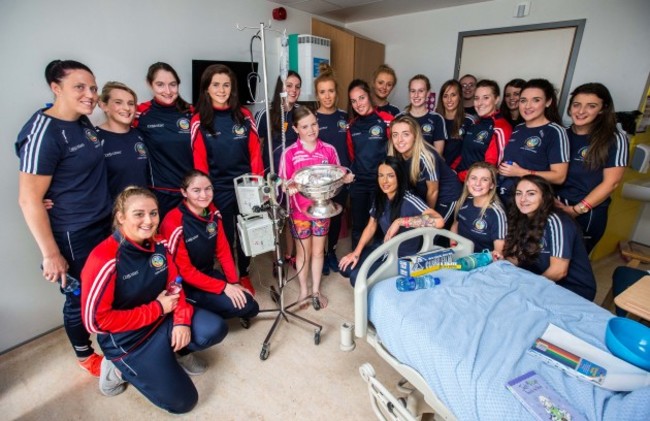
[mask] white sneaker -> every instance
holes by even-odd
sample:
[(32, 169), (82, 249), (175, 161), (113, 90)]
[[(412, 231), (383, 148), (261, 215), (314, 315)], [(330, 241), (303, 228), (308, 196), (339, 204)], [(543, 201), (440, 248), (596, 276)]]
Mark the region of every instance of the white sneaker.
[(194, 352), (184, 356), (178, 356), (177, 360), (180, 365), (188, 375), (193, 376), (200, 375), (206, 372), (208, 366), (206, 361), (197, 356)]
[(104, 357), (101, 362), (100, 376), (99, 381), (99, 388), (102, 394), (109, 396), (115, 396), (123, 392), (126, 388), (126, 381), (119, 376), (117, 368), (112, 362)]

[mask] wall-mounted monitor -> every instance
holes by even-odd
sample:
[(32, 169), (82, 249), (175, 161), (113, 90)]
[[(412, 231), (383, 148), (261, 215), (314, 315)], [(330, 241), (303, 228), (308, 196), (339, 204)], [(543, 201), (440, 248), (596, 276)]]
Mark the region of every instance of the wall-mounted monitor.
[(247, 105), (253, 102), (257, 86), (257, 79), (254, 78), (250, 79), (250, 90), (249, 87), (249, 79), (248, 75), (253, 72), (257, 72), (258, 66), (258, 62), (232, 61), (204, 60), (192, 60), (192, 103), (197, 104), (199, 93), (199, 87), (202, 74), (207, 67), (213, 64), (222, 64), (227, 66), (236, 74), (239, 93), (242, 105)]

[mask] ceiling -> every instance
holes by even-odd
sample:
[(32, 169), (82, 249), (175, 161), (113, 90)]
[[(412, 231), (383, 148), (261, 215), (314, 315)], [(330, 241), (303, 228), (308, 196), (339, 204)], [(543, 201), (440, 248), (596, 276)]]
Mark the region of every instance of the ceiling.
[(322, 17), (332, 19), (344, 23), (348, 23), (425, 11), (483, 2), (492, 0), (272, 0), (273, 3), (277, 3), (287, 7), (293, 8)]

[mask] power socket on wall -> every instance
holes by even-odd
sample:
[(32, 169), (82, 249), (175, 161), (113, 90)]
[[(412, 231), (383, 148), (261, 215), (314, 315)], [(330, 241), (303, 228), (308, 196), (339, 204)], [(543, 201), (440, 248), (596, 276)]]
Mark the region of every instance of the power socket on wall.
[(518, 3), (515, 7), (513, 16), (517, 18), (520, 18), (528, 16), (530, 12), (531, 1), (526, 1), (524, 2)]

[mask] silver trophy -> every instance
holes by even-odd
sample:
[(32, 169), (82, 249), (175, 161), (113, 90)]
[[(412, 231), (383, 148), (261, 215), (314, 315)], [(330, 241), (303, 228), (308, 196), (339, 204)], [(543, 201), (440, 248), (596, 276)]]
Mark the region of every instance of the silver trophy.
[(342, 206), (330, 200), (337, 195), (344, 184), (343, 177), (347, 174), (348, 170), (344, 167), (336, 165), (326, 164), (319, 164), (302, 168), (294, 174), (292, 181), (299, 192), (304, 196), (314, 202), (306, 209), (300, 210), (312, 218), (319, 219), (329, 218), (338, 215), (342, 210)]

